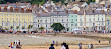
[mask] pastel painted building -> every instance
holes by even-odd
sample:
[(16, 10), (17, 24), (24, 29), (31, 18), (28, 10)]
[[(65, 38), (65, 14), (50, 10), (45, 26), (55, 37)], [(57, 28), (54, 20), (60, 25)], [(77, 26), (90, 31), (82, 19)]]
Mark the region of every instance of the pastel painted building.
[(77, 29), (77, 16), (79, 15), (75, 14), (69, 14), (69, 29), (70, 33), (73, 29)]
[[(86, 16), (86, 30), (89, 31), (94, 31), (95, 30), (100, 31), (105, 30), (105, 14), (94, 14), (96, 15), (93, 14), (89, 15), (88, 13)], [(78, 15), (78, 19), (77, 17), (78, 21), (78, 28), (82, 29), (83, 31), (84, 27), (84, 15)]]
[(31, 13), (20, 13), (6, 12), (0, 12), (0, 26), (4, 27), (2, 28), (8, 28), (9, 30), (12, 25), (14, 27), (13, 30), (16, 30), (16, 27), (19, 26), (19, 30), (22, 30), (23, 25), (26, 29), (29, 25), (33, 25), (33, 14)]

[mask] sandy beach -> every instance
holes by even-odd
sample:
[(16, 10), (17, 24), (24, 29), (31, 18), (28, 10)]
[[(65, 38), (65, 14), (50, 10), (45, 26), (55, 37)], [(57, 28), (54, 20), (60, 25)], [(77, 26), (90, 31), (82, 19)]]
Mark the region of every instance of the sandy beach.
[[(28, 34), (23, 35), (13, 34), (14, 35), (10, 34), (0, 34), (0, 42), (1, 40), (0, 45), (0, 49), (8, 49), (8, 45), (12, 42), (14, 42), (16, 40), (20, 40), (21, 41), (22, 49), (48, 49), (49, 45), (51, 44), (54, 39), (55, 43), (57, 41), (59, 45), (59, 46), (56, 47), (55, 45), (55, 47), (56, 49), (60, 49), (61, 46), (60, 45), (64, 42), (66, 42), (69, 46), (70, 49), (78, 49), (78, 44), (81, 43), (83, 44), (83, 48), (87, 48), (87, 46), (89, 43), (92, 44), (97, 45), (94, 47), (98, 47), (100, 45), (101, 46), (105, 46), (109, 45), (109, 41), (107, 40), (100, 41), (102, 42), (100, 44), (97, 39), (91, 38), (86, 38), (82, 37), (84, 38), (80, 37), (76, 37), (70, 36), (71, 37), (67, 36), (60, 36), (46, 35), (26, 35)], [(48, 46), (46, 46), (46, 41), (48, 44)]]

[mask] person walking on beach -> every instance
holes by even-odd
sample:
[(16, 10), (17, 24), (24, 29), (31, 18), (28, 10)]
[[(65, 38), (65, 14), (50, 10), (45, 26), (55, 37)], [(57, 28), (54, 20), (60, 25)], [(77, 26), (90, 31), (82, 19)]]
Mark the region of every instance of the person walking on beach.
[(110, 45), (110, 41), (109, 39), (109, 43)]
[(88, 47), (89, 49), (93, 49), (93, 44), (89, 44)]
[(100, 40), (97, 42), (101, 43)]
[(51, 44), (51, 48), (50, 46), (49, 49), (56, 49), (52, 46), (55, 44)]
[(18, 45), (20, 46), (20, 41), (19, 39)]
[(53, 39), (53, 44), (55, 44), (55, 41)]
[(82, 49), (82, 43), (78, 44), (79, 48), (80, 49)]

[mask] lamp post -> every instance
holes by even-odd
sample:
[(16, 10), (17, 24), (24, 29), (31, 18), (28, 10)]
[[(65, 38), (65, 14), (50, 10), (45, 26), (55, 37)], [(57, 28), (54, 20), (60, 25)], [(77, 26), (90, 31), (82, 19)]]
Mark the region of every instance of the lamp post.
[(107, 20), (107, 29), (106, 27), (108, 34), (110, 30), (109, 31), (110, 25), (110, 20)]
[(86, 10), (84, 10), (84, 30), (86, 34)]

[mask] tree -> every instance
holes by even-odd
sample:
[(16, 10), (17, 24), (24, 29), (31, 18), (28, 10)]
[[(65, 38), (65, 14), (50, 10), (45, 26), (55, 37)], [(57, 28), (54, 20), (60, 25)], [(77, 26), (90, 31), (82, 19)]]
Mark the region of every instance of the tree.
[(32, 25), (30, 25), (29, 24), (28, 29), (30, 29), (34, 26)]
[(19, 27), (19, 26), (17, 26), (16, 28), (18, 31)]
[(22, 29), (25, 29), (25, 26), (22, 26)]
[(29, 29), (33, 28), (33, 25), (29, 25), (28, 28)]
[(0, 26), (0, 31), (2, 28), (2, 26)]
[(7, 27), (5, 30), (9, 30)]
[(1, 0), (0, 0), (0, 4), (5, 4), (6, 2), (7, 1)]
[(46, 29), (43, 27), (38, 28), (41, 30), (41, 33), (43, 29)]
[(62, 23), (53, 23), (51, 27), (54, 28), (52, 29), (56, 31), (60, 31), (66, 28), (60, 24)]
[(6, 2), (14, 3), (20, 1), (18, 0), (3, 0)]
[(85, 3), (90, 4), (90, 2), (95, 2), (95, 0), (90, 0)]

